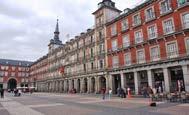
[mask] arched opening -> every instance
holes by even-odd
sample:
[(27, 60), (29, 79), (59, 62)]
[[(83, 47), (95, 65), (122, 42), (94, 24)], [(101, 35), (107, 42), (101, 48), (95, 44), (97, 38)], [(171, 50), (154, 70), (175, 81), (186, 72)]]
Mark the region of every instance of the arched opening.
[(66, 88), (66, 92), (69, 92), (69, 81), (67, 79), (66, 83), (67, 81), (66, 85), (67, 84)]
[(88, 89), (88, 81), (86, 77), (84, 80), (84, 93), (87, 93)]
[(103, 77), (98, 78), (100, 79), (99, 81), (100, 83), (99, 82), (100, 87), (100, 91), (102, 88), (106, 89), (106, 78), (102, 76)]
[(62, 81), (62, 92), (64, 92), (64, 81)]
[(80, 93), (80, 79), (78, 79), (77, 82), (77, 92)]
[(119, 91), (117, 90), (121, 88), (121, 78), (120, 74), (116, 74), (118, 75), (113, 75), (113, 93), (115, 94), (119, 93), (116, 91)]
[(93, 78), (95, 77), (91, 78), (91, 93), (94, 93), (95, 91), (95, 78)]
[(72, 89), (74, 89), (74, 80), (72, 80)]
[(11, 89), (12, 90), (16, 88), (17, 86), (17, 81), (16, 80), (12, 78), (12, 80), (11, 78), (8, 82), (8, 85), (7, 89)]

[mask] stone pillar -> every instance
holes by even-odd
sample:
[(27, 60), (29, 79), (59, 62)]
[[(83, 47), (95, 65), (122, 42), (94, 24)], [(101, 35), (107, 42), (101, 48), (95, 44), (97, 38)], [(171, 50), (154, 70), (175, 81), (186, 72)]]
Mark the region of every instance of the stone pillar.
[(84, 91), (84, 78), (81, 78), (80, 81), (80, 93), (83, 93)]
[(154, 76), (152, 70), (147, 70), (148, 78), (148, 84), (153, 90), (154, 86)]
[(138, 95), (139, 91), (139, 83), (138, 74), (136, 70), (134, 73), (134, 77), (135, 89), (135, 94)]
[(113, 86), (112, 75), (110, 75), (108, 76), (109, 88), (111, 88), (113, 92)]
[(183, 65), (182, 68), (183, 72), (184, 82), (186, 92), (189, 92), (189, 70), (187, 66), (188, 65)]
[(76, 90), (77, 92), (77, 79), (74, 79), (74, 87)]
[(109, 80), (107, 75), (105, 76), (106, 82), (106, 90), (108, 91), (110, 87), (109, 86)]
[(67, 83), (66, 79), (65, 81), (64, 79), (64, 93), (66, 93), (67, 85), (66, 86)]
[(125, 77), (124, 73), (120, 73), (121, 79), (121, 88), (125, 89)]
[(72, 88), (72, 80), (70, 78), (69, 83), (69, 92)]
[(165, 84), (164, 82), (165, 86), (165, 88), (164, 88), (166, 92), (170, 92), (170, 83), (171, 79), (170, 72), (168, 69), (169, 68), (163, 68), (164, 80)]
[(99, 93), (99, 77), (97, 77), (99, 76), (95, 77), (95, 93)]

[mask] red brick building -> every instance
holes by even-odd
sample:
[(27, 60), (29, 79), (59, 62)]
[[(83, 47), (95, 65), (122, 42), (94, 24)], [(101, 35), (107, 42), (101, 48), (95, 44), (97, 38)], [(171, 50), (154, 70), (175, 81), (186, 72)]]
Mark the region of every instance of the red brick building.
[(107, 24), (107, 35), (106, 39), (108, 54), (107, 56), (108, 60), (108, 66), (110, 75), (112, 75), (113, 83), (114, 84), (113, 88), (116, 94), (116, 89), (119, 87), (127, 88), (128, 86), (135, 94), (141, 94), (143, 88), (149, 85), (153, 88), (160, 89), (161, 91), (172, 92), (176, 90), (184, 90), (189, 91), (189, 25), (189, 0), (148, 0), (142, 4), (132, 9), (126, 9), (123, 14), (118, 17)]
[(30, 68), (29, 70), (31, 63), (32, 65), (32, 62), (24, 61), (12, 60), (4, 59), (0, 59), (0, 88), (9, 89), (13, 89), (17, 87), (28, 87), (29, 81), (29, 76)]

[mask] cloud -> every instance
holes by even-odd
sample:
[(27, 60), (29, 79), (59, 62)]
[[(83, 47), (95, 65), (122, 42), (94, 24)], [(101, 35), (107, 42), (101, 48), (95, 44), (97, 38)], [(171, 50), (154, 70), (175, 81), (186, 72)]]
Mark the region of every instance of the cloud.
[[(43, 56), (47, 54), (48, 48), (49, 40), (53, 38), (53, 33), (55, 28), (57, 15), (59, 19), (60, 33), (60, 38), (63, 42), (67, 41), (66, 35), (69, 33), (72, 39), (75, 36), (80, 34), (81, 32), (85, 32), (86, 30), (94, 25), (94, 17), (92, 14), (97, 8), (97, 4), (103, 0), (90, 0), (92, 1), (84, 0), (0, 0), (0, 20), (1, 24), (0, 29), (0, 37), (1, 35), (0, 41), (1, 45), (0, 46), (0, 58), (16, 59), (21, 60), (27, 60), (34, 61)], [(112, 0), (116, 2), (116, 7), (122, 10), (128, 7), (134, 7), (136, 4), (141, 2), (141, 0)]]

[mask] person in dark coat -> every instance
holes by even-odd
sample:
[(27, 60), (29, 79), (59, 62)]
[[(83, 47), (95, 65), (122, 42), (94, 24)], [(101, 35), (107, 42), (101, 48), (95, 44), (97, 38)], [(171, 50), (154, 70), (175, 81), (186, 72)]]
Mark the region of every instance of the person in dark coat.
[(106, 89), (104, 88), (103, 87), (101, 91), (102, 95), (102, 99), (105, 100), (105, 97)]
[(4, 89), (1, 89), (0, 93), (1, 91), (1, 98), (4, 98)]

